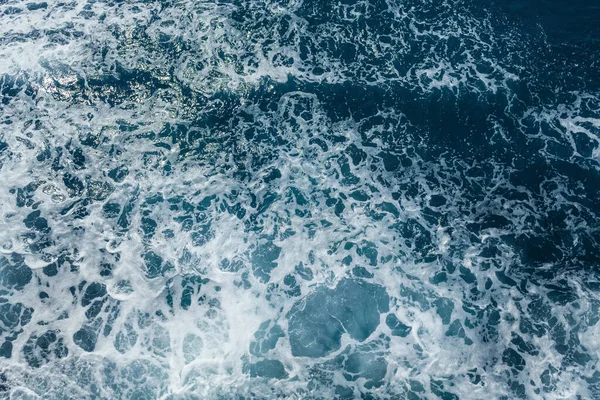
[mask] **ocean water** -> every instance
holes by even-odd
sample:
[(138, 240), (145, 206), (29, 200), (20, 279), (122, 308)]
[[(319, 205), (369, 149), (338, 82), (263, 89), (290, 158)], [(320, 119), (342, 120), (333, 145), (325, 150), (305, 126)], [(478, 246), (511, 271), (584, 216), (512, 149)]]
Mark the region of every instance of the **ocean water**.
[(0, 0), (0, 399), (600, 399), (600, 4), (592, 0), (215, 0), (136, 1), (132, 0)]

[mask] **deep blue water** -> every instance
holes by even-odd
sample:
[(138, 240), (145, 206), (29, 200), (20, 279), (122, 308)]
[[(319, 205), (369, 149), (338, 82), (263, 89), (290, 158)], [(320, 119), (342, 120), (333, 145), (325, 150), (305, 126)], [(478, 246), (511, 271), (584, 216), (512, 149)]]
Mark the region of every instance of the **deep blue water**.
[(0, 399), (600, 399), (600, 4), (593, 1), (399, 0), (343, 1), (45, 1), (0, 0)]

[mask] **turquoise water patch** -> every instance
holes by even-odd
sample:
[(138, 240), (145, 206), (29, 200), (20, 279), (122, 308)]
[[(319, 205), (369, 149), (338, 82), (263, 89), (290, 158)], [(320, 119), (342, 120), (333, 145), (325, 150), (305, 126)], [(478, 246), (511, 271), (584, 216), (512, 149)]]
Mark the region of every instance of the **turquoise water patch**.
[(373, 333), (380, 323), (380, 314), (389, 311), (389, 297), (384, 287), (360, 280), (346, 279), (339, 282), (334, 289), (323, 287), (318, 288), (306, 298), (295, 304), (287, 316), (289, 323), (288, 330), (292, 355), (299, 357), (322, 357), (340, 348), (342, 334), (348, 333), (351, 338), (360, 342), (365, 340)]

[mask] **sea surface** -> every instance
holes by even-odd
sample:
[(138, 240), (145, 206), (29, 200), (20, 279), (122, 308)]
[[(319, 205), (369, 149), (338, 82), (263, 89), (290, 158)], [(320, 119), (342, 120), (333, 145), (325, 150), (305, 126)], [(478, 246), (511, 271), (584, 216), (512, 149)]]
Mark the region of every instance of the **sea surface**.
[(162, 399), (166, 400), (359, 399), (600, 399), (600, 3), (596, 0), (147, 0), (0, 0), (0, 399)]

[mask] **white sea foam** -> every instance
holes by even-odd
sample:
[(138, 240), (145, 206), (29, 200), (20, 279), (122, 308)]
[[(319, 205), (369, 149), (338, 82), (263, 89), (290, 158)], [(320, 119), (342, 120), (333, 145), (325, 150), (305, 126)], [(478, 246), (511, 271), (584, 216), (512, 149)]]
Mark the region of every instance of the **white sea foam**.
[[(510, 397), (510, 382), (524, 383), (529, 398), (593, 396), (585, 380), (593, 370), (566, 365), (549, 331), (570, 328), (589, 351), (597, 341), (597, 325), (583, 326), (597, 311), (594, 298), (577, 309), (557, 306), (537, 322), (546, 329), (543, 335), (523, 334), (539, 353), (520, 352), (527, 366), (515, 371), (500, 362), (533, 298), (497, 274), (510, 272), (520, 262), (515, 250), (502, 242), (494, 259), (480, 255), (487, 244), (515, 232), (534, 232), (540, 214), (533, 199), (499, 199), (496, 193), (510, 190), (528, 195), (529, 190), (507, 180), (515, 166), (494, 165), (478, 176), (473, 171), (487, 167), (455, 160), (450, 152), (433, 161), (422, 156), (426, 133), (400, 111), (384, 107), (371, 119), (335, 118), (328, 114), (323, 98), (302, 88), (275, 95), (281, 86), (293, 80), (304, 84), (400, 87), (425, 96), (438, 93), (516, 96), (510, 86), (520, 81), (521, 66), (493, 55), (506, 38), (495, 34), (492, 21), (481, 21), (453, 10), (453, 2), (440, 3), (439, 17), (423, 17), (415, 9), (390, 1), (387, 11), (392, 33), (383, 35), (355, 24), (375, 12), (367, 1), (335, 8), (326, 22), (311, 21), (304, 2), (236, 4), (225, 2), (124, 3), (63, 3), (48, 0), (47, 7), (29, 11), (25, 2), (2, 3), (0, 66), (4, 87), (21, 78), (21, 88), (2, 105), (1, 139), (8, 147), (1, 156), (0, 245), (3, 256), (21, 255), (34, 275), (25, 290), (11, 290), (7, 301), (34, 309), (31, 320), (13, 342), (12, 358), (1, 361), (11, 398), (167, 398), (191, 394), (204, 398), (251, 396), (269, 398), (292, 393), (299, 398), (335, 396), (336, 385), (374, 391), (376, 397), (403, 396), (410, 390), (429, 399), (439, 385), (465, 399)], [(323, 285), (333, 289), (342, 279), (358, 274), (352, 269), (363, 266), (370, 274), (363, 279), (384, 287), (390, 298), (390, 313), (412, 329), (407, 336), (393, 336), (383, 313), (378, 327), (362, 343), (344, 332), (339, 348), (322, 358), (293, 357), (288, 332), (290, 310)], [(530, 135), (541, 140), (569, 143), (573, 155), (598, 161), (598, 99), (591, 94), (577, 94), (574, 104), (541, 106), (516, 116), (525, 125), (530, 117), (555, 129)], [(329, 364), (354, 352), (364, 369), (373, 353), (386, 359), (387, 367), (381, 388), (369, 388), (365, 376), (351, 381)], [(23, 350), (29, 341), (53, 329), (69, 350), (65, 357), (49, 355), (34, 368)], [(286, 333), (265, 355), (249, 352), (262, 324), (270, 320)], [(245, 369), (265, 358), (281, 361), (288, 379), (255, 378)], [(94, 318), (85, 315), (94, 305), (81, 306), (86, 291), (96, 282), (106, 285), (106, 298)], [(466, 227), (493, 213), (509, 217), (514, 226), (484, 227), (474, 234)], [(98, 333), (93, 352), (86, 351), (74, 340), (83, 325)], [(22, 222), (37, 209), (51, 231), (28, 236), (33, 230)], [(387, 171), (382, 160), (382, 150), (408, 161), (405, 168)], [(550, 393), (534, 392), (551, 364), (554, 369)], [(565, 182), (557, 180), (557, 204), (571, 204)], [(423, 45), (411, 67), (403, 62), (413, 42)], [(566, 221), (583, 238), (587, 233), (583, 217)], [(467, 207), (471, 187), (491, 195)], [(578, 287), (579, 300), (590, 295), (566, 270), (563, 277)], [(263, 106), (255, 99), (262, 89), (277, 99)], [(25, 206), (16, 203), (17, 191), (32, 183), (37, 187), (23, 194)], [(528, 282), (528, 293), (547, 297), (549, 291)], [(596, 145), (580, 150), (576, 135), (583, 135)], [(434, 195), (444, 197), (442, 212), (432, 211)], [(57, 274), (49, 277), (42, 269), (58, 262)], [(265, 251), (279, 251), (272, 269)], [(83, 183), (68, 186), (65, 173)], [(77, 149), (83, 149), (84, 164), (77, 164)], [(525, 64), (526, 51), (513, 56)], [(105, 208), (112, 203), (119, 209), (113, 214)]]

